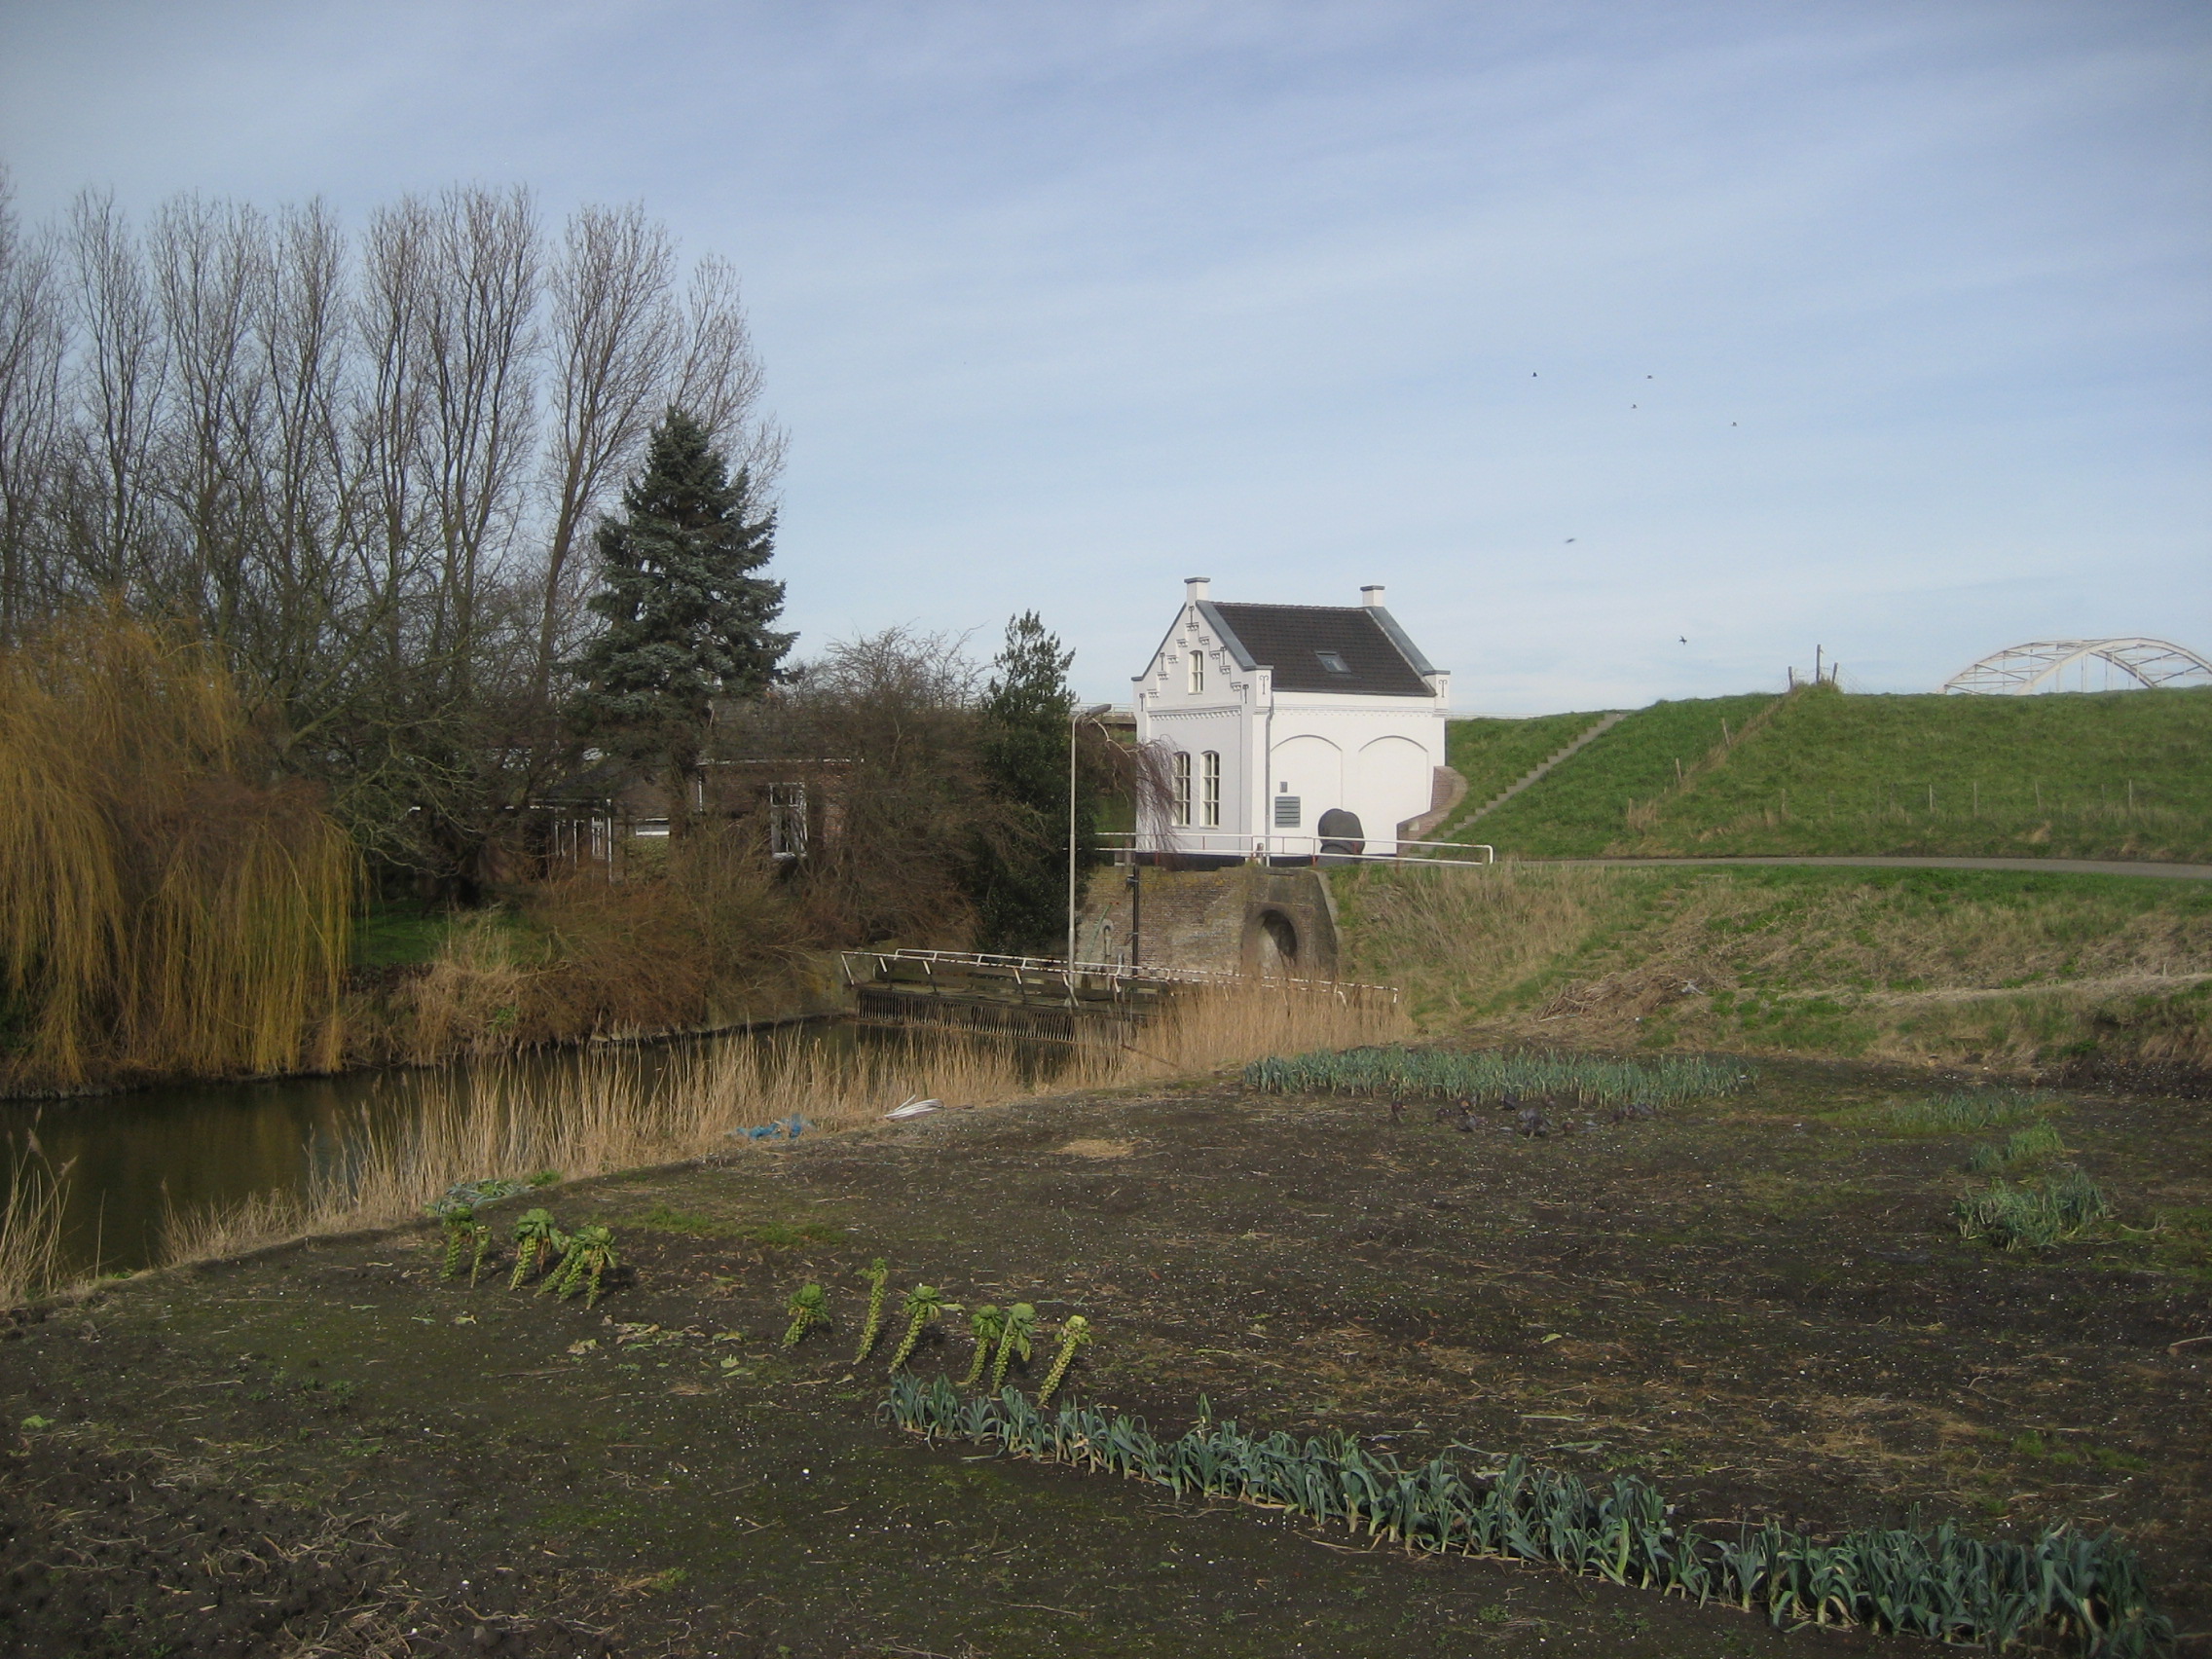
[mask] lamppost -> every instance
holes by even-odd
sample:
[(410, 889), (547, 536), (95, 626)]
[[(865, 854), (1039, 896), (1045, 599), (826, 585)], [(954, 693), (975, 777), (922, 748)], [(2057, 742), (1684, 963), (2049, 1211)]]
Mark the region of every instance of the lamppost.
[(1067, 940), (1065, 960), (1072, 977), (1077, 946), (1077, 876), (1076, 739), (1079, 722), (1109, 712), (1112, 704), (1099, 704), (1070, 711), (1068, 743), (1068, 847), (1067, 869)]

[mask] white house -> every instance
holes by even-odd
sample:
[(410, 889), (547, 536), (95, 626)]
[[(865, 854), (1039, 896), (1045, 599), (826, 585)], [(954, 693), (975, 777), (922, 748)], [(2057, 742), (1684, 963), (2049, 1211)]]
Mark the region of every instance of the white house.
[(1383, 606), (1383, 587), (1364, 586), (1358, 607), (1213, 603), (1207, 578), (1190, 578), (1181, 612), (1134, 685), (1136, 739), (1162, 747), (1173, 772), (1171, 822), (1139, 825), (1141, 850), (1297, 857), (1325, 851), (1394, 854), (1402, 826), (1429, 811), (1437, 770), (1445, 766), (1449, 674), (1433, 667)]

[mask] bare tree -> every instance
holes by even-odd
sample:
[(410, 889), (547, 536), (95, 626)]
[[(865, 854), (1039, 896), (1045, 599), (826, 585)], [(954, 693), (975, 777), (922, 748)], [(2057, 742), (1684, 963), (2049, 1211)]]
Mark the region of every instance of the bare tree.
[(764, 489), (781, 466), (783, 432), (759, 408), (762, 381), (730, 270), (710, 257), (685, 274), (667, 229), (636, 206), (579, 208), (551, 246), (526, 190), (466, 187), (385, 205), (352, 243), (319, 202), (275, 212), (187, 195), (162, 205), (138, 237), (108, 194), (84, 193), (55, 233), (25, 234), (0, 175), (0, 643), (17, 638), (58, 606), (100, 597), (192, 618), (238, 668), (284, 767), (324, 778), (356, 834), (387, 865), (461, 870), (564, 753), (559, 716), (595, 570), (577, 552), (670, 404), (692, 411)]
[(160, 498), (151, 470), (167, 365), (167, 345), (134, 240), (111, 194), (86, 192), (71, 210), (68, 239), (83, 349), (75, 375), (77, 473), (68, 504), (76, 567), (91, 590), (127, 595), (145, 572)]
[(0, 645), (18, 643), (27, 620), (51, 604), (50, 571), (41, 539), (55, 481), (61, 426), (62, 370), (68, 344), (68, 331), (55, 254), (48, 240), (25, 235), (14, 208), (12, 178), (0, 167)]
[(684, 344), (672, 299), (676, 255), (668, 232), (634, 205), (622, 208), (584, 207), (571, 217), (549, 284), (553, 435), (545, 459), (552, 516), (541, 573), (534, 685), (539, 699), (550, 700), (556, 666), (571, 645), (565, 632), (579, 604), (590, 561), (576, 559), (578, 543), (613, 484), (631, 470), (645, 433), (667, 398), (672, 370)]

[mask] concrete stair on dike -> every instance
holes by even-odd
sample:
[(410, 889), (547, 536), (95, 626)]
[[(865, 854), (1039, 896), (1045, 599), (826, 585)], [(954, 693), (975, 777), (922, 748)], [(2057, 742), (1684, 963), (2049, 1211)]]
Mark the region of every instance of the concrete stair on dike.
[(1473, 812), (1460, 819), (1454, 829), (1455, 832), (1466, 828), (1538, 781), (1559, 765), (1625, 719), (1632, 711), (1614, 711), (1606, 714), (1568, 743)]

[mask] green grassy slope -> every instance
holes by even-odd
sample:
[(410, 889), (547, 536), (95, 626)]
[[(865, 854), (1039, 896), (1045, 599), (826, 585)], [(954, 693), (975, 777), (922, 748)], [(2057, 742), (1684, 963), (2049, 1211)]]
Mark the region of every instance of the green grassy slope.
[(1448, 763), (1468, 782), (1463, 811), (1472, 811), (1490, 800), (1567, 744), (1603, 717), (1597, 712), (1541, 716), (1525, 719), (1473, 718), (1450, 721), (1447, 737)]
[(1589, 856), (1605, 852), (1626, 833), (1628, 809), (1633, 802), (1649, 801), (1674, 786), (1677, 759), (1687, 768), (1722, 740), (1724, 720), (1732, 733), (1777, 700), (1771, 693), (1716, 699), (1659, 703), (1630, 716), (1520, 795), (1455, 831), (1453, 838), (1492, 843), (1501, 852), (1534, 856)]
[[(1776, 700), (1756, 697), (1658, 704), (1633, 716), (1466, 834), (1521, 855), (1977, 855), (2212, 860), (2212, 689), (2022, 697), (1856, 696), (1822, 688), (1793, 695), (1735, 747), (1714, 754), (1723, 718), (1739, 735), (1751, 714)], [(1673, 781), (1677, 757), (1686, 769), (1686, 784)]]
[(2212, 1069), (2212, 884), (2053, 872), (1756, 866), (1620, 868), (1514, 864), (1484, 871), (1362, 866), (1333, 875), (1350, 977), (1399, 985), (1423, 1027), (1606, 1047), (1662, 1047), (2030, 1066), (2119, 1064)]

